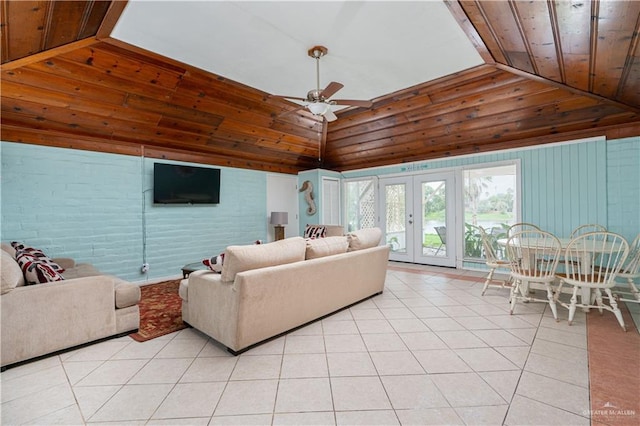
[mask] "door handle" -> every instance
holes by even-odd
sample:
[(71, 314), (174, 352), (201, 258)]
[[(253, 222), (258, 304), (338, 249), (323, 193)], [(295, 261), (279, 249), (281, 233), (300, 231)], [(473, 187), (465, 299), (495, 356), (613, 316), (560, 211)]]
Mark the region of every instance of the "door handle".
[(408, 223), (411, 224), (414, 222), (411, 220), (409, 220)]

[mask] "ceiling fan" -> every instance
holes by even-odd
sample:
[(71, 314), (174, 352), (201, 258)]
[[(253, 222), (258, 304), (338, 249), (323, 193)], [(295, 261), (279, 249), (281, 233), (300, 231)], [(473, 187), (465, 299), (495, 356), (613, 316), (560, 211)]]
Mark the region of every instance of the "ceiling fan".
[(309, 91), (305, 98), (290, 96), (282, 96), (276, 95), (276, 97), (306, 102), (305, 104), (293, 110), (285, 112), (287, 114), (301, 109), (306, 108), (313, 114), (318, 116), (322, 116), (329, 122), (336, 120), (338, 118), (331, 109), (331, 105), (343, 105), (363, 107), (368, 108), (374, 104), (370, 101), (358, 100), (330, 100), (329, 98), (345, 86), (337, 82), (330, 82), (324, 89), (320, 89), (320, 84), (319, 67), (320, 59), (328, 53), (328, 49), (323, 46), (315, 46), (308, 50), (308, 55), (316, 60), (316, 88)]

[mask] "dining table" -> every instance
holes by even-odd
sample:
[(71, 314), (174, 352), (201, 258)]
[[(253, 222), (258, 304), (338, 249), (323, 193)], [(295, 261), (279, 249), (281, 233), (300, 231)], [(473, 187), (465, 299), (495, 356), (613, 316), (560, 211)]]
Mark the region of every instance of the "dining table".
[[(592, 265), (594, 256), (599, 252), (607, 252), (611, 248), (609, 243), (605, 242), (598, 245), (596, 251), (579, 250), (581, 254), (579, 261), (585, 270), (590, 270)], [(543, 250), (552, 248), (548, 245), (545, 248), (545, 243), (550, 240), (532, 237), (527, 239), (528, 247)], [(580, 294), (582, 304), (589, 305), (591, 296), (591, 289), (587, 287), (582, 287)], [(572, 240), (571, 238), (557, 238), (561, 246), (561, 256), (565, 256), (566, 249)], [(509, 239), (505, 238), (496, 240), (498, 244), (505, 247), (509, 244), (519, 244), (518, 237)], [(544, 290), (544, 287), (534, 282), (525, 284), (525, 292), (530, 288)], [(565, 293), (571, 293), (571, 289), (567, 287), (560, 290)], [(565, 261), (561, 259), (557, 266), (562, 265)], [(588, 312), (589, 308), (583, 308), (583, 312)]]

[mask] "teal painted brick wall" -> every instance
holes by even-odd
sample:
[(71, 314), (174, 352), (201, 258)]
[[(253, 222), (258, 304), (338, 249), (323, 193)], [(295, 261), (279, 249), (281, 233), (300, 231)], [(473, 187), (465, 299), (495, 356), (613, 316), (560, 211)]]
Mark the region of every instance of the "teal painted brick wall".
[[(19, 240), (42, 249), (51, 256), (69, 256), (80, 262), (92, 263), (102, 271), (131, 281), (142, 282), (179, 275), (181, 266), (221, 252), (227, 245), (249, 243), (266, 237), (266, 173), (246, 170), (221, 167), (221, 204), (213, 206), (153, 206), (152, 199), (153, 159), (5, 142), (0, 145), (2, 189), (1, 200), (2, 210), (1, 241)], [(144, 260), (151, 265), (147, 276), (139, 271)]]
[(146, 262), (150, 264), (150, 272), (156, 276), (172, 276), (183, 265), (223, 252), (226, 246), (233, 244), (249, 244), (258, 239), (265, 240), (267, 235), (266, 214), (266, 173), (241, 169), (216, 167), (221, 169), (221, 182), (220, 205), (153, 205), (153, 163), (158, 162), (176, 164), (176, 162), (145, 159), (144, 178), (146, 237)]
[(2, 143), (2, 212), (1, 239), (6, 242), (16, 240), (41, 248), (52, 257), (72, 257), (78, 262), (92, 263), (103, 272), (116, 275), (126, 279), (140, 278), (141, 253), (140, 158), (133, 157), (12, 143)]

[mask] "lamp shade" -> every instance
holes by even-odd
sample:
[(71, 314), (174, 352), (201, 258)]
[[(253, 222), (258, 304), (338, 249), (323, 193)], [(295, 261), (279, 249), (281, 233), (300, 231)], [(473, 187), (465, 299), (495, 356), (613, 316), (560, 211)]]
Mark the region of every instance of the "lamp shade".
[(275, 225), (284, 225), (288, 224), (288, 212), (271, 212), (270, 224)]

